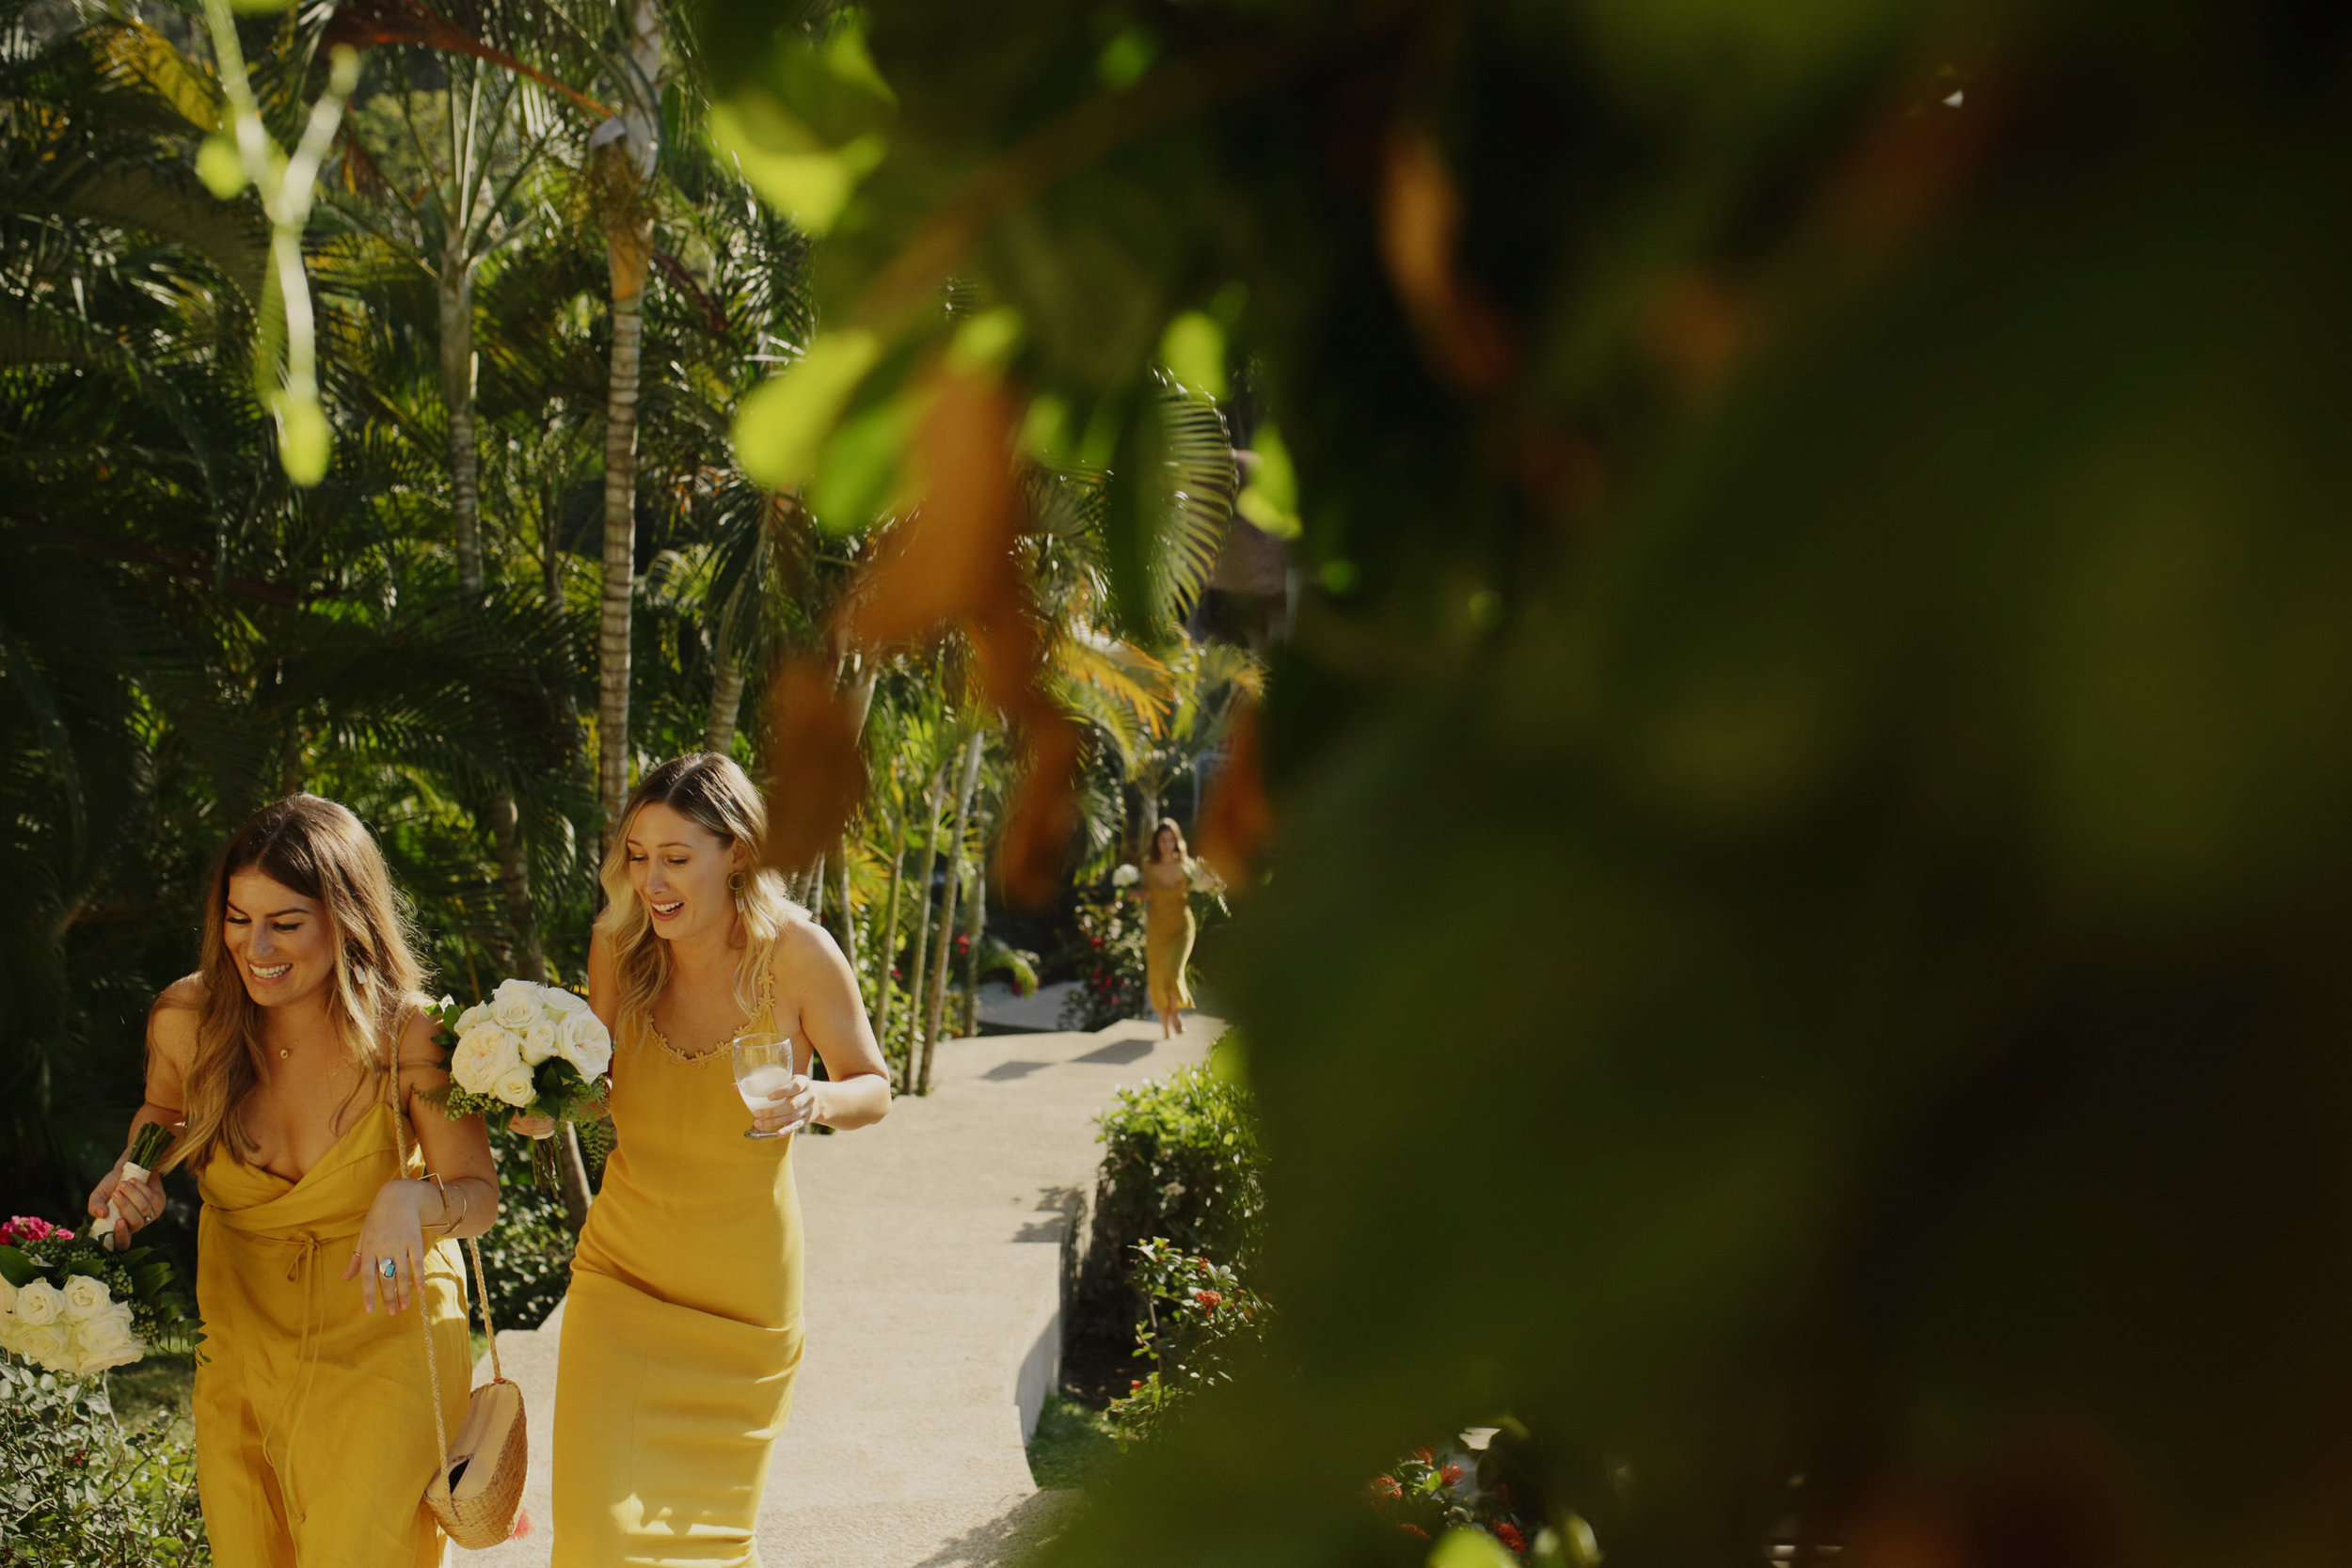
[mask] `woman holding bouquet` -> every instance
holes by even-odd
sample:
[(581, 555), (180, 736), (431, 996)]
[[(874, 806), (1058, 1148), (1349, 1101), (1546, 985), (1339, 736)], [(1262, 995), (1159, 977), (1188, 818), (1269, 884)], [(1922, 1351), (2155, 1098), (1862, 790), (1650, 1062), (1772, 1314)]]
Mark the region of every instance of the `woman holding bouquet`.
[[(187, 1164), (202, 1195), (196, 1295), (204, 1328), (194, 1391), (199, 1496), (215, 1560), (240, 1568), (421, 1568), (441, 1562), (443, 1540), (422, 1495), (440, 1460), (431, 1399), (453, 1430), (465, 1415), (470, 1357), (455, 1239), (485, 1231), (498, 1212), (496, 1171), (481, 1118), (449, 1121), (424, 1097), (447, 1082), (392, 886), (373, 840), (345, 807), (306, 794), (276, 802), (239, 827), (215, 864), (203, 914), (200, 971), (165, 990), (150, 1015), (146, 1102), (134, 1121), (180, 1130), (160, 1168)], [(162, 1212), (159, 1180), (122, 1181), (120, 1163), (88, 1202), (134, 1231)], [(428, 1378), (424, 1334), (437, 1336), (439, 1386)]]
[(1183, 1012), (1194, 1006), (1185, 975), (1198, 930), (1189, 897), (1203, 870), (1188, 854), (1181, 830), (1172, 819), (1162, 818), (1155, 827), (1151, 852), (1142, 866), (1136, 894), (1146, 904), (1145, 950), (1149, 1001), (1163, 1023), (1163, 1037), (1184, 1033)]
[[(620, 1564), (756, 1564), (754, 1534), (771, 1446), (784, 1422), (802, 1350), (801, 1237), (788, 1137), (746, 1139), (747, 1121), (773, 1134), (819, 1123), (845, 1130), (877, 1122), (889, 1109), (888, 1081), (851, 973), (829, 935), (786, 898), (779, 877), (761, 868), (766, 811), (757, 791), (732, 759), (708, 753), (679, 758), (649, 772), (629, 799), (601, 872), (609, 902), (595, 929), (589, 961), (590, 1003), (614, 1037), (609, 1108), (619, 1138), (576, 1252), (562, 1329), (553, 1478), (555, 1568), (608, 1568)], [(740, 1035), (771, 1032), (791, 1037), (795, 1076), (752, 1117), (732, 1082), (729, 1042)], [(811, 1055), (824, 1060), (830, 1081), (810, 1081)]]

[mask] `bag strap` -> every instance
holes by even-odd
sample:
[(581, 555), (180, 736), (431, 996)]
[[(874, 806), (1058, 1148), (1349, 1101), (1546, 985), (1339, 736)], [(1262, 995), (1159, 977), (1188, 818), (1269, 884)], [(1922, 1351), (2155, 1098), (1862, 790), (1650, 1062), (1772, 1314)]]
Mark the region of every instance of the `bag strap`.
[[(437, 1464), (433, 1486), (446, 1491), (446, 1458), (449, 1443), (440, 1398), (437, 1354), (430, 1320), (423, 1309), (421, 1280), (418, 1282), (419, 1321), (424, 1338), (430, 1385), (430, 1398), (441, 1463)], [(477, 1240), (469, 1237), (465, 1243), (471, 1260), (476, 1289), (469, 1293), (462, 1270), (459, 1281), (461, 1294), (473, 1293), (485, 1328), (495, 1381), (504, 1381), (489, 1304), (489, 1294)], [(386, 1065), (387, 1104), (392, 1115), (402, 1176), (405, 1180), (411, 1155), (411, 1124), (399, 1092), (399, 1065), (395, 1050), (394, 1059)]]

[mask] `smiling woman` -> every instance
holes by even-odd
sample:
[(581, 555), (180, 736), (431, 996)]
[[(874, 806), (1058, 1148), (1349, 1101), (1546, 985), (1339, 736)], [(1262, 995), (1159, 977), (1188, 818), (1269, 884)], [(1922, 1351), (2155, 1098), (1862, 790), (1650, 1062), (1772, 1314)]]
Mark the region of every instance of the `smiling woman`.
[[(555, 1568), (602, 1568), (614, 1562), (756, 1563), (752, 1541), (771, 1446), (785, 1419), (801, 1354), (801, 1236), (789, 1135), (745, 1138), (746, 1107), (730, 1072), (732, 1040), (785, 1037), (789, 1067), (771, 1065), (779, 1082), (747, 1117), (761, 1134), (789, 1134), (816, 1122), (848, 1130), (880, 1120), (890, 1105), (884, 1069), (849, 967), (828, 934), (784, 896), (779, 877), (761, 866), (766, 817), (759, 793), (732, 759), (708, 752), (670, 761), (648, 774), (629, 800), (602, 876), (609, 902), (590, 947), (590, 1002), (615, 1037), (610, 1105), (619, 1140), (577, 1250), (560, 1351), (552, 1558)], [(807, 1075), (813, 1058), (824, 1060), (829, 1082)]]
[[(158, 1123), (179, 1133), (162, 1166), (188, 1165), (203, 1196), (197, 1291), (205, 1329), (194, 1391), (199, 1488), (208, 1534), (218, 1560), (385, 1568), (439, 1562), (443, 1543), (422, 1497), (439, 1458), (432, 1399), (453, 1427), (464, 1414), (469, 1356), (454, 1239), (485, 1231), (498, 1213), (496, 1173), (480, 1119), (448, 1120), (423, 1097), (447, 1082), (397, 899), (373, 839), (345, 807), (300, 795), (268, 806), (237, 830), (216, 863), (204, 913), (200, 971), (167, 989), (151, 1013), (146, 1101), (133, 1126)], [(161, 1212), (159, 1179), (123, 1182), (120, 1163), (89, 1197), (92, 1214), (113, 1211), (132, 1231)], [(414, 1331), (397, 1316), (416, 1306), (439, 1350), (437, 1386)]]

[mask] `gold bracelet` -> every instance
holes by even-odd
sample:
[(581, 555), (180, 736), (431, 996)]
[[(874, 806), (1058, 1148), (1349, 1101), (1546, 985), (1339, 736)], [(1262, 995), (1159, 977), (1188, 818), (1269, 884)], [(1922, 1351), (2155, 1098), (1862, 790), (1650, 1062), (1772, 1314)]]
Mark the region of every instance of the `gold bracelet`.
[(445, 1217), (436, 1227), (443, 1230), (445, 1236), (454, 1232), (456, 1222), (447, 1218), (449, 1209), (447, 1190), (443, 1179), (438, 1173), (428, 1171), (426, 1177), (437, 1188)]

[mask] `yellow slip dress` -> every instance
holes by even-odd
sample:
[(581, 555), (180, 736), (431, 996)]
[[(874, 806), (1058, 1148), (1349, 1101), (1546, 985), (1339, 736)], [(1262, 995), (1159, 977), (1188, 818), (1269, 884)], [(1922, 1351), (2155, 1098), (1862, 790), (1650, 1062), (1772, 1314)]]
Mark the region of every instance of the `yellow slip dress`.
[(1163, 887), (1146, 879), (1142, 885), (1147, 903), (1145, 941), (1149, 999), (1154, 1013), (1189, 1010), (1194, 1005), (1186, 981), (1186, 970), (1198, 929), (1190, 903), (1189, 876), (1172, 887)]
[[(414, 1312), (364, 1311), (359, 1282), (341, 1277), (367, 1212), (385, 1181), (423, 1173), (421, 1154), (403, 1160), (390, 1100), (371, 1105), (298, 1182), (222, 1153), (201, 1169), (197, 1298), (203, 1327), (193, 1390), (199, 1498), (215, 1561), (224, 1568), (428, 1568), (442, 1561), (443, 1537), (422, 1498), (438, 1459), (425, 1350)], [(427, 1252), (421, 1301), (437, 1341), (444, 1419), (453, 1431), (464, 1416), (471, 1364), (456, 1243), (444, 1240)]]
[[(802, 1352), (802, 1238), (789, 1149), (794, 1139), (746, 1140), (751, 1119), (734, 1085), (727, 1048), (684, 1056), (644, 1017), (623, 1021), (609, 1104), (618, 1139), (576, 1251), (562, 1330), (554, 1433), (553, 1568), (759, 1563), (754, 1535), (773, 1442), (783, 1428)], [(758, 1004), (742, 1029), (773, 1029), (772, 984), (763, 964)]]

